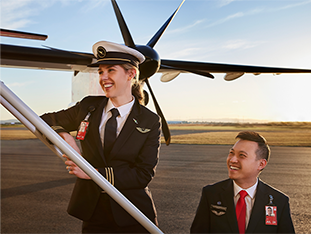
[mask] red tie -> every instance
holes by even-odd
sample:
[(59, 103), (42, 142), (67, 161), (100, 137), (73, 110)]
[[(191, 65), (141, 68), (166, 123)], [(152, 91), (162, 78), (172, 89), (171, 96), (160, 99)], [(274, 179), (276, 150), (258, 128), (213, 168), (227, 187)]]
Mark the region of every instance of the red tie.
[(245, 228), (246, 208), (245, 197), (247, 196), (247, 192), (244, 190), (239, 191), (240, 197), (236, 205), (236, 215), (238, 223), (239, 231), (242, 234), (246, 233), (245, 232)]

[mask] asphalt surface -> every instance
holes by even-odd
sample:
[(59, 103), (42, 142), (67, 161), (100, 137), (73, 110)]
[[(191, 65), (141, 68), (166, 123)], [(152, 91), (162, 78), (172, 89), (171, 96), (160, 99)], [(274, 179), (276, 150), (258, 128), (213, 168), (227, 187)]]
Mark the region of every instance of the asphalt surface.
[[(62, 161), (56, 156), (42, 143), (38, 140), (24, 140), (8, 141), (2, 140), (1, 145), (1, 233), (79, 233), (81, 229), (81, 221), (69, 216), (66, 211), (71, 192), (76, 178), (68, 174)], [(188, 233), (199, 201), (202, 187), (208, 184), (216, 182), (227, 178), (226, 159), (230, 146), (208, 145), (172, 145), (168, 146), (163, 145), (160, 154), (160, 160), (155, 177), (150, 186), (158, 212), (159, 228), (165, 233)], [(292, 216), (297, 233), (311, 233), (311, 147), (271, 147), (272, 151), (271, 160), (261, 175), (261, 179), (290, 196)]]

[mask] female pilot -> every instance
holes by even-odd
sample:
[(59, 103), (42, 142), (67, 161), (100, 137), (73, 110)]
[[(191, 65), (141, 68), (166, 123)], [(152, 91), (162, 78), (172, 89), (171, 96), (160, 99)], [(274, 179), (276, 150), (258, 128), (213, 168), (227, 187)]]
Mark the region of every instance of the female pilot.
[[(98, 67), (99, 82), (106, 96), (88, 96), (71, 108), (54, 113), (43, 114), (42, 118), (54, 129), (79, 153), (113, 185), (153, 222), (157, 225), (156, 211), (148, 185), (154, 176), (159, 154), (160, 142), (160, 118), (141, 104), (143, 98), (141, 86), (138, 82), (139, 72), (138, 67), (145, 59), (141, 53), (126, 46), (104, 41), (100, 41), (93, 46), (93, 52), (98, 61), (87, 66)], [(83, 221), (82, 228), (82, 233), (110, 233), (114, 232), (125, 233), (142, 233), (147, 231), (106, 193), (97, 185), (73, 162), (68, 157), (66, 163), (70, 174), (75, 175), (77, 178), (68, 207), (69, 214)], [(82, 152), (82, 154), (74, 139), (68, 132), (78, 131)], [(80, 137), (79, 127), (83, 121), (88, 124), (85, 136)], [(88, 116), (87, 121), (83, 120)]]

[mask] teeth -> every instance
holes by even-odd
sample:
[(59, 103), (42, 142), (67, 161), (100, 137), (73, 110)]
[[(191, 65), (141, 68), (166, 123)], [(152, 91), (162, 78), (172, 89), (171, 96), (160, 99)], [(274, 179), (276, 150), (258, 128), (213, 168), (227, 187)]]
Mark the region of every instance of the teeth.
[(105, 84), (104, 87), (107, 88), (114, 86), (111, 84)]
[(231, 166), (230, 165), (230, 169), (236, 170), (240, 169), (239, 168)]

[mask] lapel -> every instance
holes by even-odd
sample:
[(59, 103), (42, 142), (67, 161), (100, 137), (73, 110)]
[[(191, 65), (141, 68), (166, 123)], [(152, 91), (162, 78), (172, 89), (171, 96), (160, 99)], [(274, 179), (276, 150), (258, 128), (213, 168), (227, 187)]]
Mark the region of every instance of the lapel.
[(233, 181), (230, 179), (229, 178), (227, 185), (226, 183), (223, 187), (224, 191), (221, 195), (222, 200), (226, 201), (227, 211), (227, 217), (230, 228), (232, 233), (239, 233), (239, 232), (236, 215), (235, 211), (234, 198), (233, 200), (234, 195), (233, 188)]
[(103, 148), (101, 140), (99, 131), (99, 127), (101, 120), (102, 115), (104, 107), (107, 105), (108, 99), (109, 98), (104, 98), (104, 100), (100, 103), (99, 104), (94, 113), (92, 122), (94, 123), (92, 124), (90, 124), (90, 130), (92, 129), (94, 136), (95, 145), (98, 146), (97, 149), (99, 154), (103, 160), (105, 164), (106, 165), (107, 165), (106, 158), (105, 160)]
[(140, 105), (136, 99), (135, 102), (131, 111), (120, 133), (117, 138), (113, 147), (110, 153), (110, 154), (109, 158), (112, 159), (118, 152), (122, 147), (127, 140), (140, 122), (140, 116), (141, 112)]
[(258, 221), (263, 214), (264, 216), (265, 206), (267, 203), (268, 205), (268, 198), (267, 200), (268, 195), (266, 194), (265, 187), (261, 180), (259, 178), (256, 194), (256, 196), (253, 208), (251, 214), (248, 226), (246, 232), (248, 233), (252, 233), (254, 232), (256, 227), (259, 223)]

